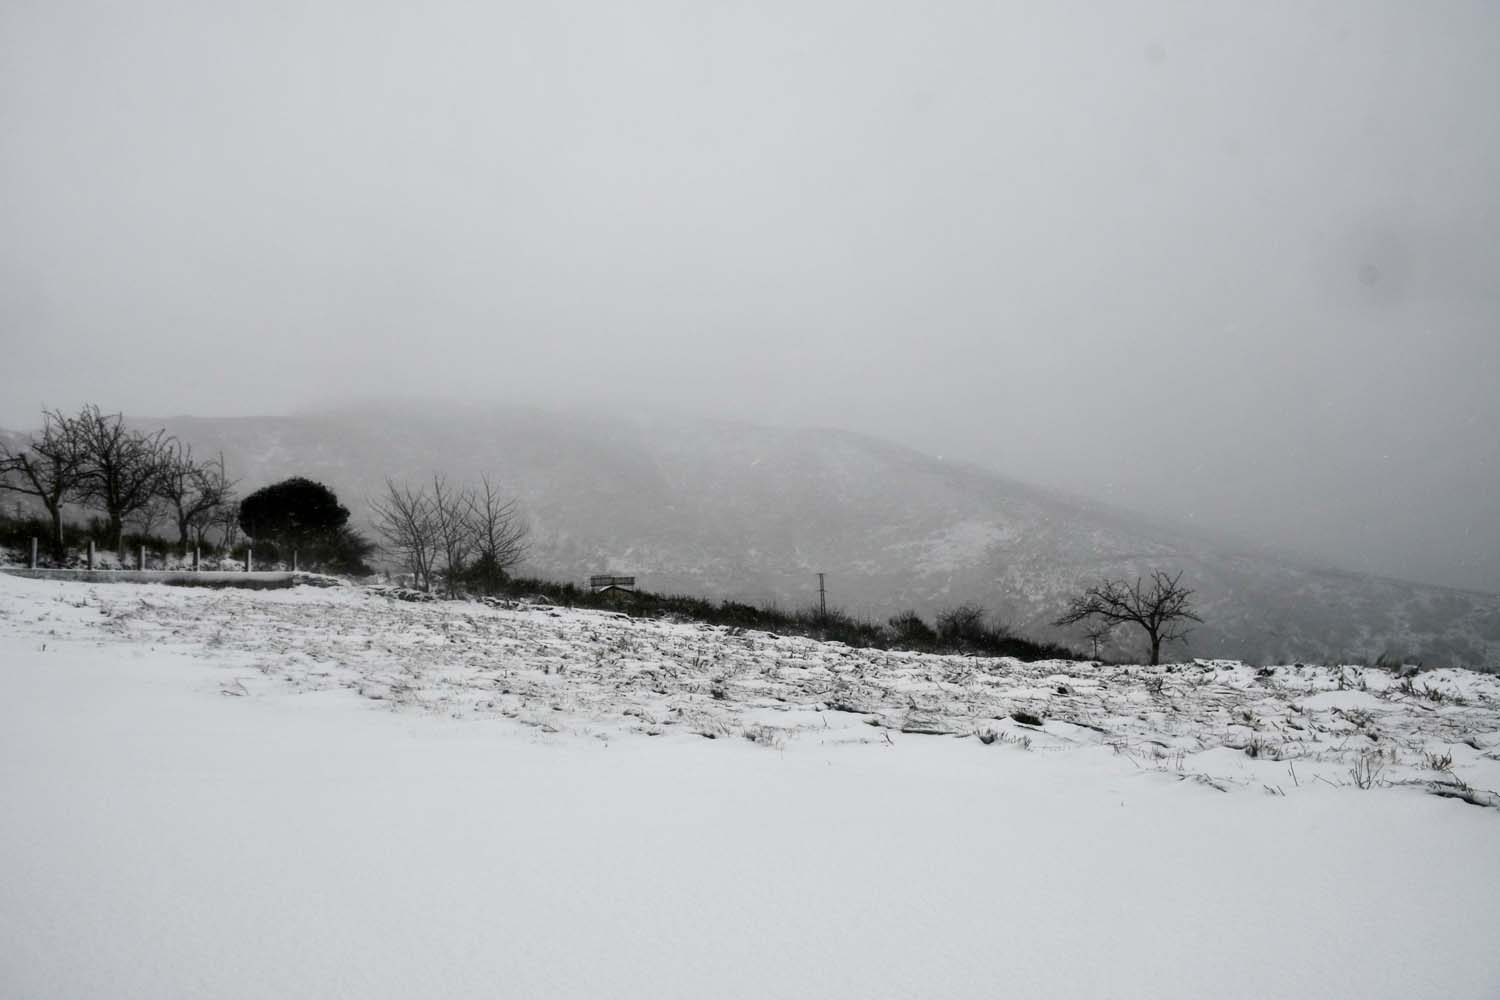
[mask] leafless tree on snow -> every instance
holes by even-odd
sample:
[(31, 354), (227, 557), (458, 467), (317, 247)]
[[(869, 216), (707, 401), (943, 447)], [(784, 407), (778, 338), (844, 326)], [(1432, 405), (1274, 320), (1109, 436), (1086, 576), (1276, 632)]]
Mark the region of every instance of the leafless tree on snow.
[(231, 549), (238, 543), (239, 529), (239, 504), (229, 497), (221, 506), (211, 513), (204, 525), (198, 532), (198, 544), (204, 544), (203, 532), (210, 525), (219, 529), (220, 535), (220, 543), (225, 550)]
[(1063, 627), (1089, 621), (1137, 625), (1146, 632), (1150, 646), (1150, 664), (1159, 664), (1161, 643), (1185, 638), (1191, 630), (1188, 622), (1202, 622), (1192, 603), (1193, 591), (1180, 585), (1181, 573), (1171, 575), (1155, 569), (1148, 583), (1138, 577), (1133, 586), (1122, 580), (1105, 580), (1073, 598), (1066, 610), (1053, 624)]
[(216, 462), (198, 462), (193, 458), (191, 446), (174, 443), (166, 457), (158, 491), (171, 507), (178, 532), (178, 543), (185, 556), (190, 542), (195, 539), (201, 544), (207, 527), (215, 512), (229, 500), (235, 484), (226, 475), (222, 452)]
[(504, 498), (488, 476), (481, 477), (481, 488), (455, 487), (443, 476), (435, 473), (430, 487), (415, 488), (388, 480), (385, 494), (370, 501), (376, 531), (386, 551), (398, 557), (412, 573), (418, 586), (430, 592), (439, 567), (447, 593), (454, 596), (467, 582), (489, 592), (505, 580), (507, 571), (526, 555), (528, 530), (516, 500)]
[(529, 528), (515, 498), (504, 499), (487, 475), (481, 478), (481, 489), (474, 491), (471, 515), (471, 530), (476, 556), (473, 569), (474, 580), (485, 590), (491, 590), (504, 581), (509, 570), (524, 558), (528, 550)]
[(446, 589), (450, 597), (456, 594), (475, 543), (471, 527), (475, 500), (468, 489), (451, 487), (445, 476), (434, 474), (432, 483), (431, 516), (436, 547), (443, 562)]
[(399, 485), (387, 478), (385, 494), (369, 500), (374, 519), (374, 527), (386, 550), (401, 559), (414, 576), (416, 584), (426, 591), (431, 591), (432, 576), (439, 549), (438, 535), (432, 500), (423, 488), (414, 489), (408, 484)]
[(1096, 618), (1084, 624), (1083, 634), (1092, 644), (1092, 659), (1099, 660), (1101, 647), (1107, 643), (1112, 635), (1118, 623), (1102, 619)]
[(83, 477), (80, 492), (83, 499), (104, 512), (117, 549), (123, 547), (123, 527), (125, 519), (138, 512), (158, 496), (162, 474), (172, 441), (164, 430), (148, 433), (132, 430), (125, 425), (121, 413), (105, 414), (97, 406), (87, 405), (76, 419), (81, 444)]
[(62, 507), (67, 503), (77, 499), (84, 485), (84, 454), (79, 424), (59, 411), (43, 411), (44, 423), (41, 433), (32, 437), (27, 448), (14, 450), (5, 444), (0, 444), (0, 489), (35, 497), (45, 508), (52, 523), (51, 544), (54, 556), (60, 559), (64, 556)]
[(166, 522), (168, 518), (168, 502), (162, 497), (154, 494), (147, 502), (138, 508), (130, 518), (134, 525), (138, 535), (149, 538), (154, 536), (158, 525)]

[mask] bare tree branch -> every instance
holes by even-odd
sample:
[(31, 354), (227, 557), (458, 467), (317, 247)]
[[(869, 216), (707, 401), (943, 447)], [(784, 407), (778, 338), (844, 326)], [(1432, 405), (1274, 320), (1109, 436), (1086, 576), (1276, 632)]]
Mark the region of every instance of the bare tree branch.
[(221, 545), (226, 551), (233, 548), (237, 543), (239, 531), (239, 504), (230, 497), (226, 497), (225, 501), (213, 512), (198, 533), (198, 545), (203, 543), (203, 532), (209, 524), (219, 529)]
[(173, 439), (162, 429), (151, 434), (127, 429), (121, 414), (103, 414), (97, 406), (87, 405), (76, 419), (83, 455), (83, 480), (81, 491), (83, 499), (105, 512), (117, 549), (123, 544), (123, 524), (125, 519), (140, 510), (159, 494), (161, 477)]
[(431, 590), (433, 568), (438, 554), (438, 538), (432, 500), (422, 488), (414, 490), (408, 485), (399, 485), (387, 478), (385, 495), (368, 500), (374, 516), (374, 526), (386, 549), (401, 559), (413, 573), (416, 583), (425, 591)]
[(174, 442), (166, 457), (159, 485), (160, 494), (171, 506), (178, 531), (178, 542), (185, 556), (191, 538), (196, 537), (200, 544), (211, 516), (228, 501), (235, 484), (226, 476), (222, 453), (216, 462), (199, 463), (194, 460), (190, 446)]
[(450, 597), (455, 595), (475, 541), (471, 529), (475, 499), (468, 490), (451, 487), (444, 476), (434, 473), (431, 512), (436, 546), (444, 562), (444, 575), (447, 591)]
[(1091, 621), (1106, 623), (1111, 627), (1123, 624), (1137, 625), (1146, 632), (1151, 648), (1151, 664), (1158, 664), (1162, 642), (1184, 639), (1192, 631), (1187, 622), (1202, 622), (1192, 603), (1193, 590), (1181, 586), (1181, 571), (1172, 576), (1160, 570), (1153, 570), (1149, 583), (1138, 577), (1132, 585), (1122, 580), (1104, 580), (1072, 598), (1066, 610), (1053, 623), (1063, 627)]
[(79, 424), (58, 411), (43, 410), (44, 426), (39, 436), (33, 435), (26, 449), (14, 450), (0, 442), (0, 489), (36, 497), (46, 510), (52, 523), (51, 547), (56, 558), (61, 559), (64, 555), (62, 506), (78, 497), (84, 485), (84, 455)]
[(527, 551), (529, 530), (516, 499), (503, 499), (488, 475), (482, 477), (480, 489), (474, 492), (469, 527), (476, 554), (473, 575), (480, 586), (487, 590), (493, 590), (506, 579), (507, 572), (524, 558)]
[(1110, 638), (1117, 627), (1118, 623), (1102, 619), (1096, 619), (1084, 624), (1083, 634), (1092, 643), (1092, 656), (1093, 660), (1099, 660), (1101, 647), (1108, 643)]

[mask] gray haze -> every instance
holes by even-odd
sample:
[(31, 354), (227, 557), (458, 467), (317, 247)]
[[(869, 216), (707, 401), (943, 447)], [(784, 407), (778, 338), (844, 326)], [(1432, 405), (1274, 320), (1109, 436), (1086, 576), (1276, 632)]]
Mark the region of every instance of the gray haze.
[(642, 401), (772, 424), (843, 426), (1347, 568), (1500, 591), (1500, 4), (1382, 2), (1151, 4), (839, 3), (303, 4), (5, 2), (0, 17), (0, 425), (32, 427), (38, 407), (100, 404), (134, 413), (261, 414), (395, 394), (559, 403)]

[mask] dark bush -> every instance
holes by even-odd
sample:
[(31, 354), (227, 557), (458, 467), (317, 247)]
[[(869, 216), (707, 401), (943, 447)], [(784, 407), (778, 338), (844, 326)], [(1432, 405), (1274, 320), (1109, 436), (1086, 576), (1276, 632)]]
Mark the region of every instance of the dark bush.
[(256, 564), (278, 564), (290, 568), (294, 555), (298, 568), (356, 575), (367, 575), (373, 571), (366, 562), (376, 549), (375, 544), (347, 526), (350, 513), (326, 486), (302, 477), (293, 477), (263, 488), (249, 495), (239, 505), (239, 526), (252, 540)]
[(282, 561), (280, 549), (273, 540), (255, 541), (256, 542), (243, 541), (233, 546), (229, 553), (232, 558), (242, 563), (248, 551), (252, 555), (255, 568), (264, 568), (268, 566), (279, 565)]
[(239, 527), (260, 546), (264, 542), (274, 542), (280, 549), (312, 552), (318, 546), (337, 546), (337, 534), (348, 522), (350, 512), (340, 504), (336, 495), (324, 485), (301, 477), (293, 477), (255, 491), (240, 502)]
[(328, 537), (312, 541), (305, 554), (299, 551), (298, 562), (300, 568), (315, 569), (327, 572), (356, 576), (367, 576), (374, 572), (367, 562), (377, 549), (375, 543), (345, 525), (335, 530)]
[[(29, 555), (31, 537), (37, 537), (42, 543), (39, 549), (39, 562), (42, 567), (76, 566), (83, 564), (89, 541), (94, 541), (96, 553), (116, 553), (116, 539), (110, 532), (108, 523), (104, 518), (93, 517), (87, 522), (63, 521), (65, 557), (60, 561), (49, 551), (45, 543), (52, 529), (48, 521), (32, 516), (17, 517), (0, 514), (0, 546), (11, 549), (17, 557), (24, 559)], [(146, 548), (148, 568), (158, 568), (177, 555), (175, 544), (159, 536), (130, 532), (124, 535), (118, 555), (122, 555), (127, 566), (134, 566), (141, 546)], [(203, 555), (210, 556), (220, 551), (216, 545), (204, 545), (201, 550)]]
[(458, 574), (459, 581), (465, 589), (484, 594), (494, 594), (502, 592), (507, 575), (504, 568), (489, 554), (482, 554), (468, 565)]
[[(53, 528), (50, 522), (43, 518), (34, 516), (14, 517), (0, 513), (0, 546), (10, 549), (23, 558), (29, 557), (32, 538), (38, 539), (39, 547), (39, 556), (45, 561), (49, 560), (50, 553), (48, 542), (52, 536)], [(66, 540), (68, 530), (65, 525), (64, 536)]]
[(910, 646), (928, 647), (936, 643), (938, 636), (936, 631), (930, 626), (913, 610), (907, 610), (899, 613), (888, 620), (888, 625), (896, 642)]
[(940, 611), (936, 617), (936, 631), (938, 639), (946, 646), (961, 648), (979, 643), (987, 636), (984, 623), (985, 611), (977, 605), (966, 603)]

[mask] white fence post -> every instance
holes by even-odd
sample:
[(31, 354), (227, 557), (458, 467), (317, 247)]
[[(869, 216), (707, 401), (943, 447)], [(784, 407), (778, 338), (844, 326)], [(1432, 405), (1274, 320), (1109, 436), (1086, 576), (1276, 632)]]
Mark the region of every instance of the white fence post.
[(138, 548), (138, 554), (137, 567), (138, 571), (145, 571), (145, 547), (142, 543)]
[(38, 568), (38, 540), (34, 535), (31, 540), (30, 568), (34, 570)]
[(247, 573), (252, 572), (253, 560), (253, 548), (247, 545), (245, 564), (245, 570)]
[(292, 555), (292, 572), (298, 572), (298, 555), (297, 550), (294, 549)]
[(192, 569), (196, 572), (200, 570), (200, 552), (199, 547), (194, 545), (193, 556)]
[(91, 538), (88, 543), (87, 556), (87, 568), (92, 571), (95, 567), (95, 543)]

